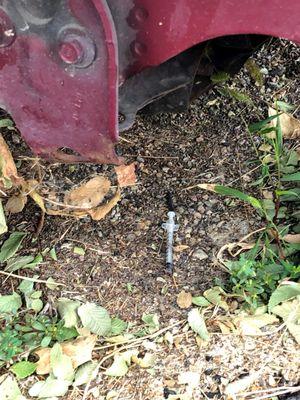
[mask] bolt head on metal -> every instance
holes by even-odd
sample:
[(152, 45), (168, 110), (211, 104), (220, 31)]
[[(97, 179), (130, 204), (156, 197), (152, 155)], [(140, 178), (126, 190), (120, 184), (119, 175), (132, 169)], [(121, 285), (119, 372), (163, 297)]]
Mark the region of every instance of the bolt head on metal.
[(72, 39), (73, 40), (67, 40), (61, 43), (59, 47), (59, 54), (61, 58), (65, 63), (70, 64), (76, 64), (80, 62), (83, 58), (84, 54), (84, 50), (80, 42), (76, 40)]
[(63, 29), (59, 35), (58, 40), (59, 45), (58, 50), (59, 56), (63, 62), (70, 65), (73, 65), (77, 68), (85, 68), (89, 66), (94, 62), (96, 55), (96, 46), (92, 38), (85, 31), (71, 27), (67, 27)]

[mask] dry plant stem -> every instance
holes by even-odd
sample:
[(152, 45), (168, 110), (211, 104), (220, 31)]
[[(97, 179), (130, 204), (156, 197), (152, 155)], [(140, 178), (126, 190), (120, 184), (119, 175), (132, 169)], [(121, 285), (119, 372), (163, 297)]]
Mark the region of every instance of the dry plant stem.
[(69, 208), (71, 209), (83, 211), (90, 210), (90, 208), (85, 208), (78, 206), (71, 205), (63, 203), (57, 202), (56, 202), (45, 197), (41, 196), (42, 199), (46, 202), (54, 205), (57, 206), (65, 208)]
[(37, 226), (36, 231), (34, 235), (36, 237), (38, 237), (42, 231), (44, 226), (45, 217), (45, 213), (42, 209), (41, 212), (41, 213), (39, 221)]
[(139, 157), (147, 159), (177, 159), (180, 157), (174, 156), (152, 156), (133, 154), (126, 154), (122, 156), (125, 157)]
[[(9, 273), (4, 271), (0, 271), (0, 274), (10, 277), (12, 277), (18, 279), (29, 281), (33, 282), (38, 283), (48, 284), (50, 282), (47, 282), (47, 281), (34, 278), (27, 277), (15, 274)], [(54, 285), (63, 287), (67, 287), (68, 286), (62, 283), (52, 282), (51, 281), (51, 285)]]
[(65, 240), (77, 243), (84, 245), (87, 250), (93, 251), (99, 254), (100, 255), (107, 255), (111, 254), (111, 253), (107, 251), (103, 251), (99, 249), (96, 248), (96, 246), (91, 245), (82, 241), (70, 238), (66, 238)]
[[(100, 368), (103, 363), (112, 357), (116, 354), (123, 350), (127, 350), (133, 347), (137, 346), (146, 339), (154, 338), (159, 336), (165, 332), (185, 322), (186, 321), (182, 320), (162, 329), (152, 334), (145, 336), (141, 338), (132, 340), (127, 342), (127, 345), (125, 345), (113, 351), (101, 359), (98, 364), (96, 369), (98, 374)], [(86, 400), (88, 395), (89, 390), (92, 379), (90, 379), (86, 385), (83, 395), (82, 400)], [(101, 346), (100, 348), (95, 348), (95, 350), (101, 350)], [(119, 344), (115, 344), (112, 346), (116, 346)]]
[[(259, 232), (265, 231), (267, 229), (264, 227), (262, 228), (260, 228), (252, 232), (251, 232), (245, 236), (238, 242), (226, 244), (223, 246), (221, 248), (218, 252), (216, 257), (219, 262), (223, 265), (225, 265), (225, 261), (223, 260), (222, 256), (225, 250), (227, 250), (229, 247), (230, 246), (234, 244), (237, 246), (242, 243), (243, 243), (250, 237)], [(225, 267), (225, 268), (228, 273), (228, 270), (226, 266)]]
[[(275, 392), (261, 396), (257, 397), (256, 396), (251, 399), (252, 400), (260, 400), (267, 399), (271, 398), (271, 399), (275, 398), (280, 395), (283, 395), (289, 393), (293, 393), (299, 390), (300, 389), (294, 390), (288, 389), (290, 390), (284, 390)], [(247, 394), (246, 396), (242, 396), (244, 397), (248, 397)]]
[[(100, 350), (108, 348), (113, 347), (120, 345), (128, 344), (128, 345), (142, 342), (147, 339), (152, 339), (159, 336), (163, 333), (177, 326), (185, 323), (186, 322), (185, 320), (181, 320), (158, 331), (152, 334), (147, 335), (137, 339), (134, 339), (126, 341), (120, 343), (116, 343), (99, 347), (96, 347), (95, 350)], [(119, 351), (123, 349), (123, 346), (122, 348), (118, 349), (118, 351)], [(128, 346), (124, 346), (125, 348)]]
[[(300, 390), (300, 386), (281, 386), (283, 387), (278, 387), (274, 388), (264, 389), (247, 392), (238, 393), (240, 394), (237, 396), (250, 396), (255, 394), (259, 394), (269, 392), (277, 392), (285, 390), (284, 391), (295, 392)], [(271, 395), (274, 396), (274, 394)]]

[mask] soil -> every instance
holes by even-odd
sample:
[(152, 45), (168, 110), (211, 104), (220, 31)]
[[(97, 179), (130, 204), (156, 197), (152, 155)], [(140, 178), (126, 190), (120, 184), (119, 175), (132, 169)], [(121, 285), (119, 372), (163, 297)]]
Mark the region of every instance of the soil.
[[(300, 115), (300, 47), (282, 40), (272, 40), (253, 58), (263, 74), (264, 85), (260, 88), (245, 68), (228, 84), (234, 89), (245, 93), (253, 100), (250, 105), (223, 96), (215, 89), (193, 103), (186, 114), (139, 116), (133, 129), (123, 134), (117, 151), (126, 158), (126, 163), (136, 162), (137, 185), (122, 190), (122, 200), (103, 221), (95, 222), (87, 218), (80, 220), (46, 215), (42, 231), (37, 238), (33, 237), (42, 215), (36, 205), (30, 202), (22, 214), (10, 216), (8, 220), (10, 229), (29, 232), (23, 251), (27, 254), (55, 247), (58, 259), (54, 261), (48, 257), (38, 270), (40, 279), (52, 278), (66, 285), (61, 291), (46, 290), (44, 301), (54, 303), (56, 297), (70, 297), (84, 301), (94, 301), (106, 308), (109, 312), (135, 324), (140, 320), (143, 313), (157, 313), (162, 327), (187, 318), (187, 311), (178, 308), (175, 297), (183, 289), (197, 296), (220, 280), (226, 283), (226, 274), (215, 263), (216, 254), (222, 245), (238, 240), (260, 226), (260, 221), (251, 208), (236, 202), (230, 202), (194, 187), (200, 183), (215, 183), (229, 185), (252, 191), (251, 183), (258, 173), (251, 161), (256, 157), (245, 126), (267, 116), (267, 106), (277, 98), (298, 106), (295, 115)], [(259, 338), (245, 338), (215, 333), (207, 346), (199, 348), (193, 335), (184, 332), (184, 327), (173, 328), (173, 334), (180, 339), (175, 347), (154, 343), (159, 359), (154, 368), (147, 372), (134, 367), (125, 378), (112, 380), (100, 375), (89, 397), (99, 399), (110, 391), (116, 391), (114, 399), (155, 400), (171, 397), (172, 393), (185, 393), (186, 387), (178, 383), (178, 372), (191, 370), (200, 374), (200, 389), (194, 390), (193, 399), (226, 399), (223, 390), (226, 384), (266, 364), (259, 379), (259, 388), (299, 384), (299, 354), (294, 340), (285, 333)], [(58, 192), (62, 195), (69, 189), (96, 174), (105, 174), (116, 184), (116, 178), (113, 166), (48, 164), (35, 161), (16, 134), (6, 136), (13, 151), (14, 158), (21, 160), (20, 173), (31, 178), (42, 176), (44, 193)], [(166, 195), (172, 193), (179, 229), (175, 236), (175, 246), (186, 245), (186, 250), (175, 253), (174, 275), (167, 275), (165, 265), (165, 235), (161, 225), (167, 218)], [(3, 294), (17, 285), (17, 281), (10, 279), (3, 282), (0, 292)], [(84, 256), (75, 255), (73, 250), (76, 245), (86, 250)], [(68, 398), (79, 400), (83, 393), (75, 390)]]

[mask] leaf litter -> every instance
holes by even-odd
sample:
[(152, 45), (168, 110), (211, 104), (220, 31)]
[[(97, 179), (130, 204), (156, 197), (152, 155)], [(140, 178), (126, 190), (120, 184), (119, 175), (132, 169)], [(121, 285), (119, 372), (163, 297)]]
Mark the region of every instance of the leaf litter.
[[(89, 215), (93, 220), (98, 221), (106, 217), (121, 199), (120, 189), (118, 188), (112, 196), (105, 202), (104, 201), (111, 191), (111, 183), (108, 178), (102, 175), (98, 175), (91, 178), (77, 187), (75, 187), (65, 193), (62, 203), (48, 199), (39, 192), (41, 186), (40, 182), (34, 179), (30, 179), (26, 180), (18, 175), (17, 169), (9, 148), (1, 135), (0, 140), (0, 179), (4, 190), (14, 188), (20, 191), (18, 194), (14, 194), (9, 197), (6, 203), (5, 208), (6, 212), (14, 214), (22, 212), (26, 204), (29, 197), (39, 206), (43, 213), (54, 216), (60, 216), (78, 218), (83, 218)], [(118, 176), (120, 188), (132, 185), (136, 182), (135, 169), (135, 163), (128, 166), (120, 166), (120, 170), (116, 170)], [(2, 233), (7, 231), (5, 217), (2, 209)], [(53, 195), (58, 198), (58, 193)], [(1, 220), (0, 222), (0, 233), (1, 231)]]

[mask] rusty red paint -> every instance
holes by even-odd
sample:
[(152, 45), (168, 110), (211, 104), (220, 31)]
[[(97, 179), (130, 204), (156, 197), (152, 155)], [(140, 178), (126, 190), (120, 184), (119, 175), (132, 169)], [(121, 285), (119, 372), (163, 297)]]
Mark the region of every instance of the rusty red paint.
[[(35, 15), (27, 22), (28, 15), (21, 12), (18, 0), (0, 0), (0, 104), (10, 112), (26, 141), (38, 155), (65, 161), (88, 161), (104, 163), (119, 163), (113, 147), (118, 139), (117, 117), (118, 113), (118, 84), (122, 84), (128, 77), (150, 66), (156, 66), (196, 44), (220, 36), (236, 34), (263, 34), (283, 37), (300, 43), (300, 1), (291, 0), (242, 0), (225, 0), (61, 0), (65, 7), (54, 12), (58, 2), (53, 0), (53, 12), (39, 20), (45, 26), (38, 26), (39, 21)], [(59, 150), (67, 147), (80, 155), (67, 155)]]

